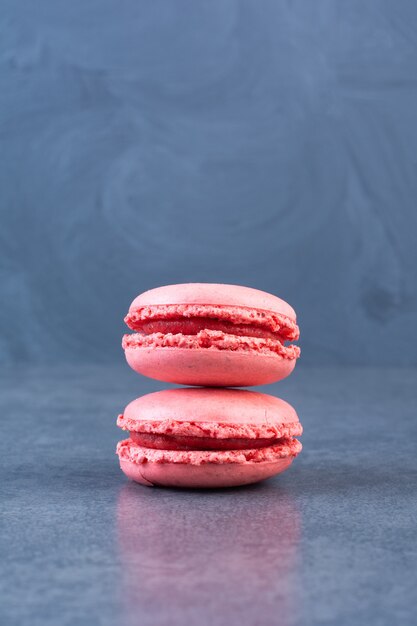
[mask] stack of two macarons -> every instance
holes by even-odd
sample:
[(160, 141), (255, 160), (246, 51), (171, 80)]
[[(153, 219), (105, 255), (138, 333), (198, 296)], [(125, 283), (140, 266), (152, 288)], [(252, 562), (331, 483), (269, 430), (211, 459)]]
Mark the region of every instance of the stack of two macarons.
[(128, 363), (136, 371), (146, 376), (165, 382), (197, 386), (172, 389), (145, 395), (131, 402), (117, 421), (119, 427), (129, 432), (129, 438), (118, 443), (117, 452), (123, 472), (135, 481), (148, 486), (205, 487), (226, 487), (254, 483), (284, 471), (301, 450), (301, 443), (296, 439), (303, 431), (295, 410), (286, 402), (273, 396), (251, 391), (229, 388), (268, 384), (284, 378), (292, 372), (300, 351), (292, 342), (298, 339), (299, 331), (294, 310), (280, 298), (255, 289), (232, 285), (196, 283), (160, 287), (141, 294), (132, 302), (125, 321), (134, 332), (123, 337), (123, 345)]

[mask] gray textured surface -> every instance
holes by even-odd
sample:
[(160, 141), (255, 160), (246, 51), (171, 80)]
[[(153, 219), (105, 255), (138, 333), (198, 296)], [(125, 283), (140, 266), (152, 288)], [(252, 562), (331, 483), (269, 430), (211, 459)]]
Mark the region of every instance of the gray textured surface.
[(417, 426), (414, 413), (417, 402), (417, 370), (311, 370), (302, 368), (289, 379), (267, 389), (293, 402), (305, 427), (303, 452), (286, 473), (261, 485), (233, 490), (208, 492), (151, 489), (128, 483), (118, 468), (114, 448), (120, 433), (114, 424), (114, 417), (134, 396), (163, 386), (138, 377), (123, 368), (68, 367), (63, 369), (17, 369), (2, 373), (0, 385), (1, 431), (0, 442), (2, 529), (0, 536), (1, 569), (0, 622), (11, 625), (177, 625), (189, 624), (216, 625), (254, 624), (292, 626), (319, 624), (386, 626), (415, 624), (415, 591), (417, 584)]
[(279, 294), (296, 307), (303, 331), (303, 362), (315, 364), (417, 364), (417, 343), (408, 339), (415, 334), (417, 306), (416, 179), (417, 128), (416, 37), (417, 4), (413, 1), (288, 2), (215, 0), (210, 2), (110, 1), (2, 0), (0, 31), (0, 277), (1, 321), (0, 357), (6, 361), (121, 361), (122, 318), (132, 298), (144, 289), (171, 282), (198, 281), (243, 283)]

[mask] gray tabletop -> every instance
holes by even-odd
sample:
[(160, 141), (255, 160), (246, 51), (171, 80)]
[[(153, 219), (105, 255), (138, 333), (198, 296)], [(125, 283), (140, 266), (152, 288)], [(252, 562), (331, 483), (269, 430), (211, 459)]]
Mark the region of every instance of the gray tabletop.
[(166, 386), (137, 376), (124, 367), (23, 368), (1, 372), (1, 501), (3, 524), (0, 540), (1, 559), (0, 616), (1, 624), (115, 624), (119, 625), (234, 624), (285, 625), (308, 624), (415, 624), (415, 593), (417, 586), (417, 419), (417, 374), (415, 370), (312, 370), (299, 367), (289, 379), (263, 389), (293, 403), (305, 428), (303, 452), (285, 474), (255, 486), (213, 491), (150, 489), (128, 482), (119, 470), (114, 448), (121, 435), (115, 425), (116, 414), (134, 397)]

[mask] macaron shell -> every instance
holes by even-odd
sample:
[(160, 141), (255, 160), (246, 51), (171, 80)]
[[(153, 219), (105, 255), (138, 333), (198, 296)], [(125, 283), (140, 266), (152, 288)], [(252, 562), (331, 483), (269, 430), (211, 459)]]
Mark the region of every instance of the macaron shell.
[(148, 377), (165, 382), (189, 385), (222, 386), (252, 386), (273, 383), (286, 377), (293, 371), (297, 359), (286, 359), (277, 354), (263, 354), (239, 351), (171, 348), (137, 348), (126, 348), (125, 355), (128, 363), (133, 370)]
[[(198, 388), (176, 388), (150, 393), (135, 399), (127, 405), (124, 411), (124, 418), (130, 422), (137, 422), (140, 431), (142, 422), (162, 422), (167, 421), (181, 423), (205, 423), (238, 425), (275, 426), (298, 423), (299, 419), (295, 410), (289, 403), (278, 397), (254, 391), (218, 388), (214, 389)], [(186, 434), (184, 431), (175, 434)], [(233, 432), (225, 436), (233, 436)]]
[(278, 474), (286, 470), (292, 463), (293, 458), (283, 458), (273, 462), (233, 464), (216, 464), (194, 465), (175, 463), (159, 463), (149, 462), (145, 464), (138, 464), (124, 459), (120, 459), (120, 467), (127, 477), (134, 481), (147, 486), (157, 486), (187, 488), (220, 488), (240, 486), (255, 483)]
[(285, 301), (269, 293), (253, 288), (236, 285), (208, 283), (185, 283), (164, 286), (146, 291), (134, 299), (129, 310), (149, 305), (168, 304), (193, 304), (236, 305), (272, 311), (286, 316), (295, 321), (296, 317), (294, 309)]

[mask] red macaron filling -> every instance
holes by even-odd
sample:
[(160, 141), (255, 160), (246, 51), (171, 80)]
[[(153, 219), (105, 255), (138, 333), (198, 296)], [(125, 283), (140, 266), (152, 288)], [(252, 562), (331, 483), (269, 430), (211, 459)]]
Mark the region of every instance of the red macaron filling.
[(231, 351), (246, 351), (268, 354), (276, 354), (285, 359), (297, 359), (300, 353), (299, 346), (287, 343), (299, 338), (299, 330), (295, 321), (282, 314), (247, 307), (185, 304), (187, 305), (153, 305), (131, 309), (125, 319), (126, 324), (136, 333), (124, 336), (122, 344), (124, 349), (147, 348), (176, 348), (195, 349), (208, 348)]
[(169, 464), (198, 465), (215, 464), (222, 465), (226, 464), (267, 463), (275, 463), (281, 459), (287, 459), (289, 463), (302, 449), (301, 443), (296, 439), (284, 439), (277, 444), (259, 448), (253, 448), (226, 450), (174, 450), (150, 448), (138, 445), (130, 438), (119, 442), (116, 451), (121, 462), (127, 462), (141, 465), (152, 464)]
[(299, 336), (299, 330), (295, 321), (284, 315), (273, 312), (246, 307), (186, 304), (187, 305), (152, 305), (130, 309), (125, 319), (126, 324), (134, 331), (148, 335), (156, 333), (169, 334), (195, 335), (204, 330), (220, 331), (227, 334), (285, 341), (297, 340)]
[(261, 448), (284, 443), (286, 439), (292, 440), (288, 437), (274, 438), (258, 438), (254, 439), (242, 438), (221, 438), (171, 435), (149, 433), (145, 433), (130, 431), (130, 438), (138, 445), (148, 448), (164, 450), (239, 450)]
[(177, 318), (179, 319), (157, 320), (144, 321), (137, 329), (138, 331), (148, 335), (153, 333), (193, 335), (197, 335), (201, 330), (209, 330), (220, 331), (224, 333), (241, 336), (256, 337), (270, 339), (277, 339), (283, 342), (287, 338), (271, 331), (270, 329), (259, 326), (254, 326), (247, 324), (237, 324), (223, 320), (208, 318)]

